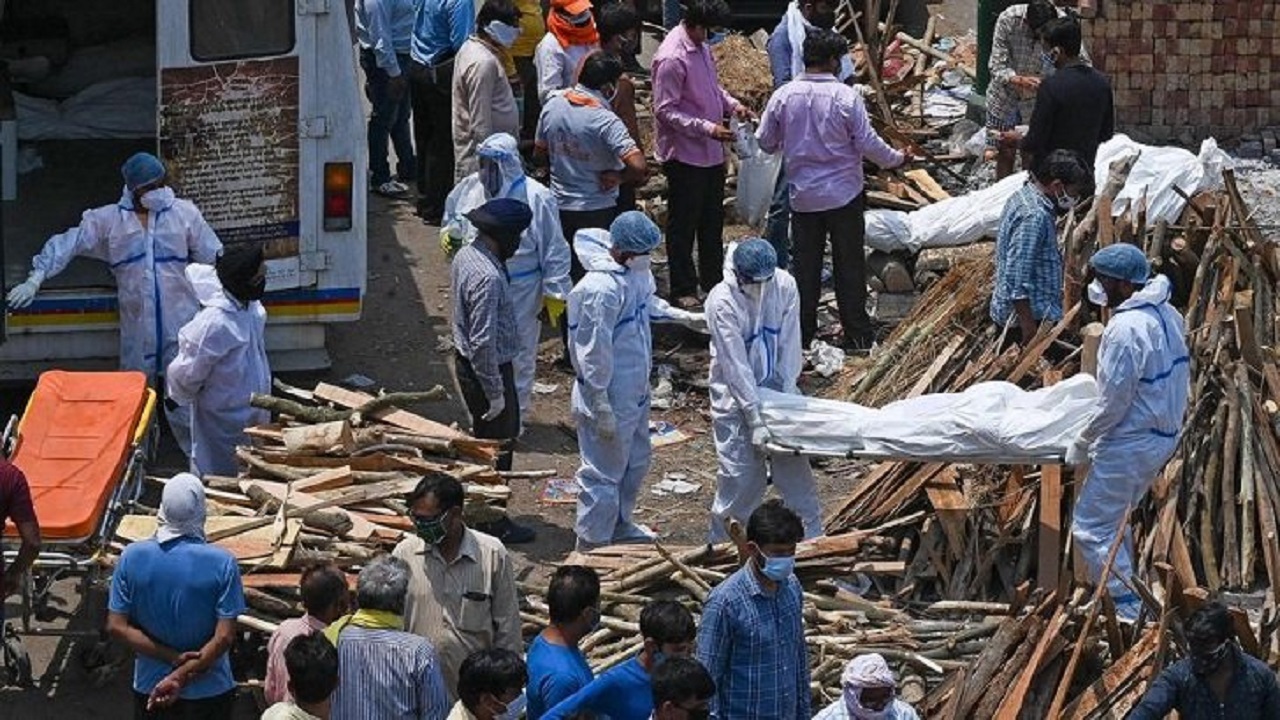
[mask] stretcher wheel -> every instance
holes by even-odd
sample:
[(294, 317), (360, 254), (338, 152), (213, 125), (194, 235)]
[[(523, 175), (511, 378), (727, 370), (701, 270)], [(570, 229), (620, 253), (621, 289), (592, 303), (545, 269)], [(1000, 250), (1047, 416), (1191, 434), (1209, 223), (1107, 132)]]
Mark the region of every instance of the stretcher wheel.
[(4, 629), (3, 649), (3, 658), (4, 684), (9, 686), (24, 687), (30, 687), (33, 683), (32, 668), (30, 658), (20, 638), (10, 625), (6, 625)]

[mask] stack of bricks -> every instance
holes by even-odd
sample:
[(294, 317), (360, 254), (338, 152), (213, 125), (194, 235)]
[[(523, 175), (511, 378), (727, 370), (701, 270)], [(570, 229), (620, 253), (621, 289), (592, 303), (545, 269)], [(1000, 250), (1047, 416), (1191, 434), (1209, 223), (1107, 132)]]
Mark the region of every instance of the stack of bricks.
[(1115, 96), (1118, 126), (1123, 130), (1137, 130), (1160, 142), (1182, 136), (1231, 138), (1280, 124), (1280, 3), (1260, 0), (1178, 0), (1151, 2), (1144, 0), (1099, 0), (1099, 16), (1083, 22), (1085, 42), (1096, 66), (1110, 77)]

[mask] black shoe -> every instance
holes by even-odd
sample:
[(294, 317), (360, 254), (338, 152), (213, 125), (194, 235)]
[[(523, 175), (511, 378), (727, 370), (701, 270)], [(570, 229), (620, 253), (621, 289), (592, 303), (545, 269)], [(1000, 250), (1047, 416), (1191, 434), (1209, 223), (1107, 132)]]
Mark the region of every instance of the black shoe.
[(439, 226), (442, 222), (443, 210), (441, 209), (419, 204), (417, 208), (417, 213), (425, 224)]
[(505, 516), (492, 522), (477, 525), (475, 529), (499, 539), (505, 545), (528, 544), (536, 539), (536, 532), (531, 528), (514, 523), (509, 517)]

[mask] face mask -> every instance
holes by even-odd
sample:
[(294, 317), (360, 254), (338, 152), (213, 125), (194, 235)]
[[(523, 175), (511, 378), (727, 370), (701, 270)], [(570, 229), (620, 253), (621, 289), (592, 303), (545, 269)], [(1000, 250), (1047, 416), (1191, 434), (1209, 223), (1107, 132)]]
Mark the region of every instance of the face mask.
[(1099, 279), (1095, 279), (1086, 287), (1088, 300), (1092, 303), (1101, 307), (1107, 307), (1109, 299), (1106, 292)]
[(1215, 649), (1207, 653), (1201, 654), (1193, 654), (1190, 658), (1193, 673), (1203, 676), (1211, 674), (1221, 666), (1229, 650), (1229, 641), (1225, 641)]
[(175, 195), (172, 189), (168, 187), (160, 187), (146, 192), (141, 198), (141, 203), (143, 207), (152, 212), (158, 212), (167, 208), (174, 202)]
[(480, 162), (480, 168), (479, 172), (481, 181), (487, 197), (492, 198), (498, 196), (502, 189), (504, 183), (504, 179), (500, 168), (496, 162), (487, 162)]
[(717, 32), (713, 32), (709, 33), (707, 42), (710, 45), (714, 46), (724, 41), (727, 37), (728, 33), (724, 31)]
[(638, 47), (638, 40), (628, 35), (624, 35), (619, 38), (618, 49), (620, 54), (627, 55), (634, 53)]
[(428, 520), (416, 515), (410, 516), (414, 525), (416, 534), (429, 546), (439, 545), (447, 535), (447, 531), (445, 527), (446, 512), (434, 519)]
[(485, 31), (487, 35), (504, 48), (508, 48), (512, 46), (520, 34), (520, 27), (513, 26), (494, 20), (485, 27)]
[(628, 270), (636, 272), (649, 272), (651, 265), (649, 255), (638, 255), (630, 258), (625, 263)]
[(506, 708), (495, 716), (495, 720), (515, 720), (521, 716), (525, 711), (527, 703), (527, 698), (525, 692), (520, 692), (522, 693), (510, 702), (506, 704)]
[(266, 279), (264, 274), (261, 279), (253, 281), (237, 296), (246, 303), (260, 300), (265, 296)]
[(783, 582), (793, 574), (795, 563), (795, 556), (769, 557), (760, 550), (757, 563), (765, 577), (775, 582)]
[(566, 17), (569, 23), (575, 27), (585, 27), (592, 21), (592, 15), (590, 9), (576, 15)]
[(1079, 201), (1075, 198), (1064, 191), (1055, 196), (1056, 211), (1060, 214), (1065, 214), (1071, 212)]

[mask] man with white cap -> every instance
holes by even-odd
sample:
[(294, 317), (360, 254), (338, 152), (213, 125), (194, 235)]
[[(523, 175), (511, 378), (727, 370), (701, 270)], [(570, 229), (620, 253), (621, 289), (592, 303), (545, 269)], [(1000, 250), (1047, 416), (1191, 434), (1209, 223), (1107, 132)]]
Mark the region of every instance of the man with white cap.
[[(772, 437), (761, 416), (758, 387), (799, 395), (797, 384), (803, 363), (796, 281), (785, 270), (777, 269), (777, 254), (768, 241), (752, 237), (733, 248), (723, 279), (708, 295), (705, 309), (711, 336), (710, 385), (712, 426), (719, 465), (716, 494), (711, 510), (710, 541), (721, 542), (728, 538), (726, 524), (731, 518), (744, 522), (763, 500), (767, 484), (763, 450)], [(773, 481), (784, 501), (802, 518), (806, 539), (822, 534), (820, 505), (808, 458), (780, 455), (772, 460)]]
[(529, 205), (533, 220), (522, 234), (515, 254), (505, 262), (518, 340), (518, 349), (513, 362), (516, 389), (522, 416), (531, 411), (538, 347), (542, 326), (539, 316), (543, 308), (553, 325), (560, 326), (572, 284), (569, 277), (570, 251), (562, 232), (556, 198), (546, 186), (525, 174), (516, 139), (508, 133), (497, 133), (484, 140), (478, 150), (479, 171), (464, 178), (451, 192), (446, 200), (441, 242), (448, 255), (475, 239), (478, 231), (465, 216), (493, 198), (512, 198)]
[(572, 244), (587, 273), (569, 294), (568, 320), (571, 355), (577, 378), (571, 395), (582, 461), (576, 477), (580, 488), (575, 529), (579, 550), (614, 543), (652, 539), (651, 533), (633, 521), (632, 514), (641, 483), (650, 465), (649, 410), (649, 376), (652, 364), (651, 321), (672, 322), (705, 332), (705, 316), (670, 307), (666, 301), (658, 298), (648, 256), (662, 239), (657, 226), (641, 212), (628, 210), (613, 221), (608, 232), (596, 229), (581, 230)]
[(829, 705), (815, 716), (813, 720), (918, 720), (919, 716), (909, 704), (896, 697), (897, 679), (881, 655), (872, 653), (855, 657), (847, 663), (841, 677), (842, 697)]
[[(166, 365), (177, 355), (177, 333), (196, 313), (200, 307), (184, 269), (191, 263), (212, 264), (223, 246), (194, 204), (176, 196), (166, 184), (166, 169), (159, 159), (148, 153), (136, 153), (121, 167), (125, 185), (119, 202), (83, 212), (79, 226), (50, 238), (35, 258), (27, 280), (11, 290), (6, 299), (11, 310), (30, 306), (43, 283), (63, 271), (75, 257), (83, 256), (107, 263), (116, 281), (119, 311), (121, 369), (143, 371), (154, 387), (162, 388)], [(189, 413), (169, 403), (167, 407), (169, 424), (184, 454), (190, 454)]]
[(1088, 262), (1093, 277), (1087, 288), (1090, 302), (1113, 310), (1099, 345), (1097, 378), (1098, 397), (1095, 415), (1065, 455), (1067, 464), (1081, 465), (1093, 460), (1074, 509), (1072, 533), (1095, 581), (1106, 581), (1119, 619), (1135, 621), (1143, 604), (1128, 584), (1134, 572), (1130, 537), (1118, 549), (1108, 578), (1098, 578), (1128, 509), (1136, 507), (1177, 447), (1190, 392), (1190, 371), (1184, 319), (1170, 303), (1171, 283), (1163, 274), (1149, 279), (1150, 266), (1140, 249), (1120, 242), (1097, 251)]
[(205, 542), (204, 527), (206, 512), (204, 488), (197, 477), (182, 472), (164, 484), (155, 537), (129, 544), (121, 555), (111, 581), (107, 632), (136, 653), (133, 684), (136, 718), (158, 717), (162, 708), (179, 716), (230, 717), (236, 689), (227, 654), (234, 640), (236, 617), (246, 610), (238, 565), (230, 552)]

